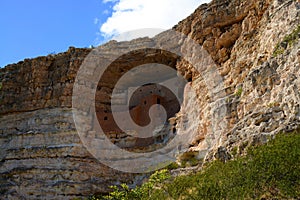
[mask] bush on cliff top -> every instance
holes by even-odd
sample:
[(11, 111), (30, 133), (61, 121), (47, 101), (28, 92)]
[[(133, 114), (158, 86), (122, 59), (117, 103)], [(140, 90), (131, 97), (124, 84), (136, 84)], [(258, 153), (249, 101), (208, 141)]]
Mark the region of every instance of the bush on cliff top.
[(283, 134), (277, 135), (275, 139), (264, 145), (254, 148), (248, 150), (248, 155), (225, 163), (219, 161), (215, 161), (209, 164), (201, 171), (195, 174), (170, 178), (167, 171), (157, 172), (152, 176), (148, 182), (141, 186), (134, 189), (130, 189), (123, 183), (121, 190), (114, 186), (114, 191), (108, 195), (96, 198), (96, 196), (91, 199), (120, 199), (124, 200), (131, 199), (220, 199), (263, 199), (276, 198), (283, 199), (300, 198), (300, 130), (293, 133)]

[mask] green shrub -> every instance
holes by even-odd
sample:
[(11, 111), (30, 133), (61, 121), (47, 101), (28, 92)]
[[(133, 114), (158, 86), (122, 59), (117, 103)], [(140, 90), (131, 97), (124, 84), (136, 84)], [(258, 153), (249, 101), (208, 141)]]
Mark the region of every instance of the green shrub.
[(236, 96), (241, 97), (243, 90), (243, 88), (241, 87), (239, 87), (236, 92), (235, 95)]
[(276, 57), (279, 55), (283, 54), (287, 46), (287, 45), (292, 46), (299, 40), (300, 29), (300, 25), (295, 29), (294, 29), (292, 33), (285, 36), (282, 42), (278, 43), (275, 47), (274, 51), (273, 52), (273, 56)]
[(237, 157), (238, 151), (238, 147), (236, 145), (232, 150), (231, 154), (235, 157), (236, 155)]
[(157, 171), (153, 174), (150, 177), (148, 181), (141, 186), (139, 188), (139, 186), (133, 189), (129, 189), (128, 185), (122, 183), (120, 187), (116, 186), (112, 186), (110, 187), (114, 190), (105, 196), (101, 196), (97, 197), (94, 196), (89, 199), (94, 200), (122, 200), (143, 199), (147, 199), (152, 198), (152, 191), (154, 191), (156, 187), (157, 188), (161, 187), (161, 184), (166, 180), (171, 178), (169, 171), (166, 169), (162, 169), (164, 170)]
[(173, 162), (167, 166), (166, 169), (171, 170), (180, 168), (180, 167), (177, 162)]
[(114, 191), (107, 196), (99, 199), (123, 199), (121, 200), (133, 199), (225, 199), (300, 199), (300, 131), (295, 131), (294, 133), (282, 134), (277, 135), (274, 139), (264, 145), (256, 147), (249, 147), (247, 156), (241, 157), (224, 163), (220, 161), (215, 161), (206, 165), (203, 170), (195, 174), (181, 176), (171, 179), (167, 170), (160, 171), (153, 174), (146, 183), (141, 186), (134, 189), (130, 189), (125, 185), (121, 185), (121, 190), (114, 185)]
[(280, 44), (277, 44), (273, 53), (273, 56), (276, 57), (279, 55), (283, 54), (285, 50)]
[(270, 141), (268, 144), (258, 147), (249, 149), (248, 155), (226, 163), (216, 161), (210, 164), (202, 171), (194, 175), (177, 177), (172, 183), (166, 183), (166, 192), (159, 191), (161, 197), (176, 199), (241, 199), (273, 198), (300, 198), (300, 134), (295, 133), (285, 135), (283, 134), (277, 136), (275, 140)]

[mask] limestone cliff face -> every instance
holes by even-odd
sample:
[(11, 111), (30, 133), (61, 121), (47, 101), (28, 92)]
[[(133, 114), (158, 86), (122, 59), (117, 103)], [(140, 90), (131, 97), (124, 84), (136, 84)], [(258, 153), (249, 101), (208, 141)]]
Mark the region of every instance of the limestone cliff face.
[[(300, 71), (299, 32), (300, 2), (293, 0), (280, 1), (244, 0), (223, 1), (215, 0), (208, 4), (202, 5), (190, 16), (173, 28), (192, 38), (205, 48), (216, 64), (218, 73), (222, 78), (224, 88), (219, 88), (216, 94), (210, 92), (204, 77), (189, 64), (177, 57), (161, 51), (154, 51), (145, 59), (143, 52), (137, 52), (132, 63), (139, 65), (149, 62), (159, 62), (177, 69), (189, 81), (184, 92), (184, 101), (178, 114), (170, 120), (172, 130), (176, 128), (179, 134), (187, 130), (193, 132), (194, 137), (189, 150), (195, 152), (199, 159), (211, 160), (217, 158), (224, 160), (232, 158), (231, 150), (237, 147), (239, 153), (244, 153), (245, 146), (268, 141), (269, 137), (283, 130), (288, 131), (300, 126)], [(92, 50), (82, 49), (70, 48), (66, 53), (25, 60), (19, 63), (10, 65), (0, 71), (0, 199), (68, 199), (86, 197), (91, 194), (106, 192), (109, 185), (125, 182), (136, 184), (144, 175), (128, 174), (116, 171), (103, 165), (90, 155), (81, 142), (75, 128), (72, 113), (72, 91), (77, 71), (85, 58)], [(124, 73), (119, 69), (126, 57), (116, 63), (115, 71), (109, 71), (107, 77), (98, 86), (96, 108), (109, 110), (108, 103), (113, 86), (109, 84)], [(123, 48), (129, 44), (141, 47), (153, 45), (154, 39), (143, 38), (127, 42), (110, 42), (99, 48), (108, 49)], [(162, 42), (166, 37), (162, 34), (155, 38)], [(217, 122), (213, 116), (221, 116)], [(197, 93), (190, 93), (191, 88)], [(186, 124), (191, 125), (186, 129)]]
[[(193, 69), (185, 63), (180, 63), (177, 67), (179, 71), (184, 71), (186, 75), (193, 78), (192, 85), (198, 93), (199, 99), (198, 103), (200, 110), (197, 120), (199, 124), (197, 134), (190, 150), (200, 152), (207, 148), (206, 141), (207, 135), (217, 136), (213, 149), (205, 158), (209, 160), (219, 156), (220, 151), (230, 151), (237, 147), (239, 153), (244, 153), (245, 146), (265, 142), (275, 134), (281, 131), (290, 131), (299, 126), (300, 120), (299, 102), (300, 98), (299, 89), (300, 66), (299, 59), (299, 29), (300, 5), (299, 1), (275, 1), (215, 1), (209, 5), (202, 5), (191, 16), (179, 23), (175, 28), (189, 35), (200, 43), (210, 54), (218, 66), (219, 73), (223, 76), (225, 96), (219, 96), (215, 99), (206, 92), (207, 85), (200, 74), (194, 73)], [(213, 117), (220, 109), (220, 105), (214, 103), (219, 101), (226, 103), (226, 124), (213, 129)], [(191, 111), (183, 108), (185, 114)], [(221, 134), (215, 134), (219, 128)], [(226, 156), (221, 159), (231, 158)]]
[(0, 199), (69, 199), (86, 197), (94, 193), (102, 193), (107, 191), (108, 186), (120, 182), (127, 182), (135, 179), (132, 175), (119, 172), (103, 165), (90, 155), (82, 144), (75, 128), (71, 109), (72, 103), (71, 99), (73, 83), (80, 65), (90, 50), (70, 48), (68, 52), (53, 56), (41, 57), (8, 66), (0, 71), (2, 86), (1, 90), (0, 133), (0, 175)]
[(31, 59), (27, 59), (17, 64), (8, 65), (5, 69), (0, 69), (0, 75), (2, 84), (1, 93), (1, 102), (0, 111), (1, 115), (17, 112), (24, 112), (47, 108), (62, 107), (71, 107), (72, 104), (71, 99), (73, 83), (78, 69), (86, 56), (91, 51), (88, 49), (80, 49), (70, 48), (67, 52), (56, 55)]

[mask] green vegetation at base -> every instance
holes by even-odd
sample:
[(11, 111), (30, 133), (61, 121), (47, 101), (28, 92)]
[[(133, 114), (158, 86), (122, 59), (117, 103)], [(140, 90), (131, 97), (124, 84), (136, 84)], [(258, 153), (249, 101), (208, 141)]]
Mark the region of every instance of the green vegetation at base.
[(177, 162), (173, 162), (166, 167), (165, 168), (169, 170), (172, 170), (177, 169), (181, 167)]
[(114, 191), (108, 195), (96, 198), (92, 197), (91, 199), (131, 200), (132, 199), (222, 199), (267, 199), (271, 198), (280, 199), (296, 199), (300, 198), (300, 131), (296, 131), (292, 133), (280, 134), (268, 143), (264, 145), (250, 148), (247, 155), (224, 163), (220, 161), (215, 161), (206, 165), (203, 170), (197, 173), (184, 176), (179, 176), (175, 178), (171, 178), (169, 173), (166, 169), (153, 174), (148, 181), (141, 186), (134, 189), (129, 189), (127, 185), (122, 184), (121, 188), (113, 186)]
[(167, 169), (163, 169), (163, 170), (158, 171), (151, 175), (148, 181), (141, 186), (134, 189), (129, 189), (128, 185), (124, 184), (121, 184), (121, 187), (113, 186), (110, 188), (114, 190), (108, 194), (110, 195), (108, 195), (98, 197), (94, 196), (88, 199), (91, 200), (122, 200), (143, 199), (147, 199), (150, 195), (151, 197), (151, 192), (155, 190), (155, 188), (160, 187), (162, 187), (162, 183), (166, 180), (171, 178), (169, 171)]

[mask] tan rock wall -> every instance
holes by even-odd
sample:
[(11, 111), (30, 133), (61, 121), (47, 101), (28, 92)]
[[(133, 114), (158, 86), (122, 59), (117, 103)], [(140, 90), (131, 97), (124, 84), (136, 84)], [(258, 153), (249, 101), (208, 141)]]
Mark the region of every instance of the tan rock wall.
[[(215, 141), (214, 147), (207, 159), (213, 159), (213, 155), (220, 146), (225, 146), (229, 152), (237, 145), (240, 153), (244, 153), (245, 146), (260, 142), (265, 142), (278, 132), (292, 130), (298, 127), (300, 123), (299, 112), (299, 76), (299, 36), (293, 44), (285, 45), (285, 51), (276, 57), (273, 54), (277, 44), (281, 43), (285, 37), (294, 31), (300, 24), (299, 1), (275, 1), (215, 1), (210, 5), (204, 5), (198, 8), (196, 12), (176, 26), (176, 30), (183, 31), (199, 41), (210, 54), (218, 66), (219, 74), (222, 75), (226, 97), (221, 96), (211, 101), (215, 97), (210, 95), (203, 77), (197, 73), (186, 63), (182, 62), (177, 67), (179, 71), (192, 75), (192, 85), (198, 96), (199, 118), (197, 135), (192, 143), (192, 151), (201, 151), (206, 148), (206, 138), (212, 134), (219, 136), (217, 130), (213, 130), (213, 116), (220, 108), (216, 102), (225, 100), (227, 113), (224, 121), (227, 127), (220, 129), (222, 133), (220, 139)], [(182, 107), (182, 112), (189, 113), (190, 111)]]
[[(290, 131), (300, 126), (300, 94), (299, 36), (293, 44), (283, 44), (285, 51), (275, 57), (273, 53), (277, 45), (300, 24), (299, 2), (290, 0), (284, 1), (243, 0), (223, 1), (216, 0), (211, 3), (202, 5), (190, 16), (173, 28), (190, 36), (206, 49), (216, 64), (218, 73), (222, 78), (225, 88), (216, 88), (215, 93), (210, 93), (205, 78), (188, 63), (167, 52), (150, 49), (126, 55), (115, 62), (98, 85), (96, 97), (96, 107), (98, 111), (109, 111), (110, 95), (115, 82), (129, 68), (146, 63), (156, 63), (167, 64), (179, 71), (189, 82), (185, 89), (183, 105), (177, 117), (171, 119), (172, 130), (176, 127), (179, 133), (193, 133), (193, 139), (190, 144), (192, 151), (199, 152), (199, 157), (204, 157), (209, 160), (214, 159), (219, 149), (230, 152), (237, 145), (239, 153), (243, 153), (246, 146), (255, 143), (265, 142), (276, 133), (283, 130)], [(76, 132), (72, 116), (72, 90), (76, 74), (84, 59), (91, 50), (70, 48), (66, 53), (26, 60), (17, 64), (10, 65), (0, 71), (1, 88), (0, 96), (0, 198), (31, 199), (70, 199), (76, 197), (85, 197), (96, 192), (107, 192), (107, 186), (124, 182), (136, 183), (144, 176), (120, 173), (104, 166), (92, 157), (82, 145)], [(154, 45), (154, 39), (144, 38), (128, 42), (117, 43), (113, 41), (100, 47), (107, 50), (107, 55), (112, 54), (111, 49), (128, 47), (128, 43), (141, 47)], [(214, 116), (222, 116), (221, 120), (216, 122)], [(213, 141), (213, 149), (208, 150), (208, 146)], [(123, 62), (130, 58), (131, 63)], [(142, 59), (147, 54), (153, 55)], [(118, 139), (116, 135), (110, 139)], [(165, 39), (162, 35), (156, 37)], [(121, 92), (125, 88), (119, 88)]]

